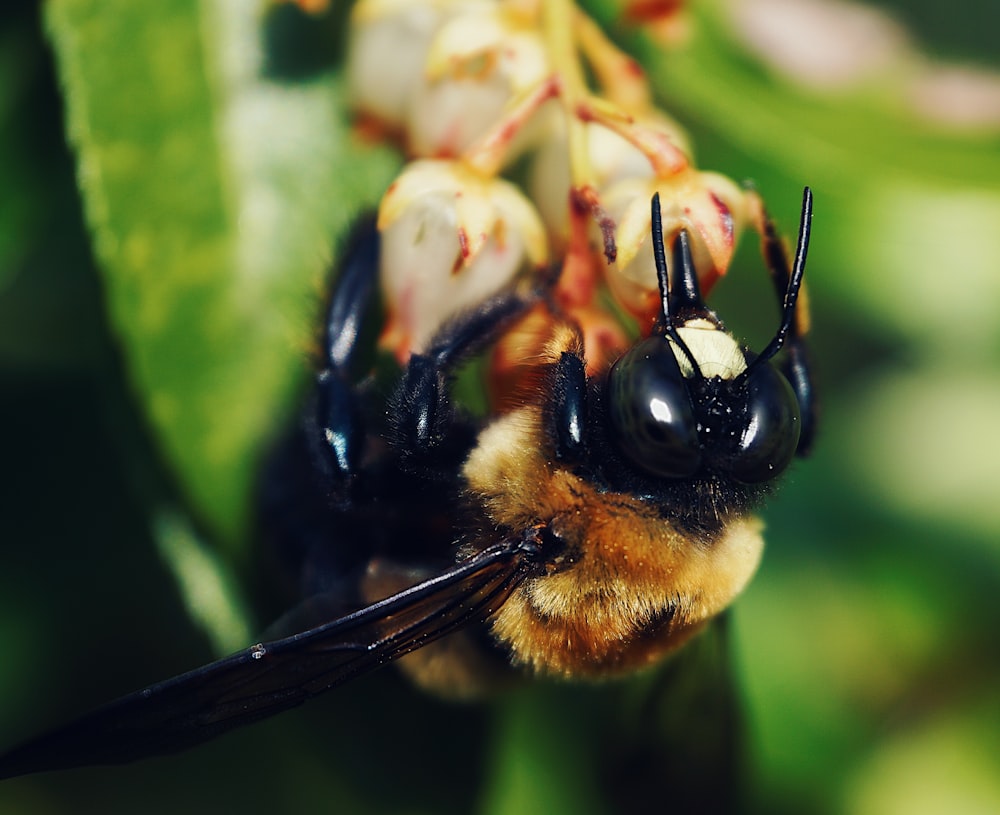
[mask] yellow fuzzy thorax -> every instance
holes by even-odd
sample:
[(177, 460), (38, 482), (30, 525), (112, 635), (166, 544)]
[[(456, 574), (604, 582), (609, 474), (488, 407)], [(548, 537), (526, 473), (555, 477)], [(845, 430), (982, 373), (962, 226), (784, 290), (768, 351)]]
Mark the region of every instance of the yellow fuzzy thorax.
[(707, 541), (675, 527), (659, 513), (656, 506), (630, 495), (602, 491), (546, 458), (538, 444), (541, 434), (541, 410), (536, 407), (525, 407), (498, 419), (484, 430), (463, 471), (470, 492), (495, 524), (522, 529), (542, 522), (567, 543), (567, 561), (548, 574), (526, 581), (497, 613), (491, 627), (496, 638), (511, 650), (515, 662), (545, 673), (581, 676), (608, 676), (652, 663), (687, 639), (706, 621), (724, 609), (749, 581), (759, 562), (763, 545), (761, 521), (751, 516), (729, 519), (721, 534)]

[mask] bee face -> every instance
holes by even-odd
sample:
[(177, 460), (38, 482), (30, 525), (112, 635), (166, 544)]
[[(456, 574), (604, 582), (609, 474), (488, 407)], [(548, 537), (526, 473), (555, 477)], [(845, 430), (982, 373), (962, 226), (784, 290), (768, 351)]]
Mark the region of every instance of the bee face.
[(637, 344), (618, 360), (608, 376), (608, 410), (615, 441), (634, 466), (652, 476), (667, 479), (696, 479), (711, 476), (747, 484), (768, 482), (786, 469), (799, 445), (801, 419), (798, 400), (787, 380), (768, 361), (781, 343), (774, 343), (761, 358), (739, 345), (702, 299), (687, 237), (682, 231), (675, 242), (673, 279), (667, 271), (657, 202), (654, 198), (654, 239), (661, 290), (662, 315), (653, 335)]
[(799, 441), (800, 414), (797, 399), (786, 379), (768, 361), (754, 366), (733, 339), (720, 328), (684, 327), (677, 329), (682, 345), (657, 336), (640, 342), (619, 359), (610, 372), (608, 382), (609, 413), (617, 445), (636, 467), (654, 477), (669, 479), (694, 478), (715, 472), (743, 483), (760, 483), (773, 479), (786, 469), (793, 457)]

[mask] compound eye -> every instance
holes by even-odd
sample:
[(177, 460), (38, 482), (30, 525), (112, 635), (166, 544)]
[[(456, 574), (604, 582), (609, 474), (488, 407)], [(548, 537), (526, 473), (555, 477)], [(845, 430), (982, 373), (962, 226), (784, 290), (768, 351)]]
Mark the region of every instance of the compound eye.
[(771, 363), (766, 362), (753, 367), (748, 376), (748, 400), (745, 426), (732, 466), (732, 475), (743, 483), (760, 483), (774, 478), (787, 467), (794, 455), (798, 442), (801, 426), (799, 405), (792, 389), (785, 378)]
[(664, 338), (654, 337), (643, 341), (624, 354), (614, 365), (609, 375), (608, 397), (610, 418), (617, 446), (635, 464), (652, 475), (667, 478), (685, 478), (695, 473), (701, 464), (701, 453), (695, 418), (687, 385), (670, 345)]

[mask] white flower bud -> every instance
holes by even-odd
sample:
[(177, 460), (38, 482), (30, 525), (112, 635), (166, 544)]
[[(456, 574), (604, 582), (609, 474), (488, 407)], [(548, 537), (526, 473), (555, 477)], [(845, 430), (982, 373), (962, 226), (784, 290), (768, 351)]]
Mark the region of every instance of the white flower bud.
[[(415, 90), (422, 80), (428, 55), (435, 35), (449, 17), (471, 4), (454, 0), (359, 0), (352, 9), (348, 42), (347, 71), (349, 93), (353, 104), (358, 110), (381, 121), (393, 129), (400, 129), (404, 127)], [(480, 2), (474, 5), (488, 6), (492, 4)]]
[(382, 234), (381, 283), (388, 310), (387, 326), (381, 342), (404, 361), (411, 352), (421, 352), (444, 321), (463, 309), (476, 306), (512, 282), (519, 272), (544, 267), (548, 260), (544, 229), (530, 201), (513, 185), (501, 179), (481, 177), (455, 161), (423, 160), (410, 164), (385, 194), (379, 211), (379, 228)]
[(519, 25), (519, 18), (506, 12), (501, 6), (489, 6), (452, 17), (437, 32), (430, 47), (420, 81), (414, 89), (407, 116), (408, 148), (417, 156), (458, 156), (500, 120), (511, 100), (543, 80), (549, 71), (546, 54), (539, 31)]
[(668, 245), (683, 228), (689, 233), (694, 264), (705, 293), (728, 268), (740, 233), (748, 217), (744, 193), (732, 180), (718, 174), (688, 169), (667, 178), (627, 179), (612, 186), (602, 197), (602, 202), (616, 223), (617, 260), (606, 271), (608, 283), (615, 296), (624, 307), (642, 319), (655, 315), (658, 307), (658, 286), (652, 251), (651, 228), (651, 200), (654, 193), (659, 191), (664, 238)]

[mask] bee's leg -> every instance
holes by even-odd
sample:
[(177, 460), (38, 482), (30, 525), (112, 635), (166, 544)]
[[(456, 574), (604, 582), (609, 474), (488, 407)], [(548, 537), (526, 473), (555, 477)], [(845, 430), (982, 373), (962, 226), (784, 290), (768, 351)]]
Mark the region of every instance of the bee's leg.
[(389, 407), (389, 415), (392, 425), (391, 441), (400, 454), (403, 464), (432, 476), (437, 469), (444, 475), (458, 465), (474, 442), (475, 427), (454, 408), (449, 391), (450, 380), (462, 362), (486, 348), (531, 307), (536, 298), (511, 291), (498, 296), (469, 311), (461, 313), (444, 324), (423, 352), (412, 355)]
[(572, 336), (577, 341), (561, 352), (559, 360), (551, 369), (548, 380), (549, 408), (547, 415), (548, 431), (554, 442), (553, 446), (557, 460), (567, 463), (577, 462), (586, 456), (587, 445), (585, 436), (587, 425), (587, 381), (585, 361), (583, 355), (582, 339), (578, 333)]
[(365, 435), (351, 368), (357, 352), (362, 323), (372, 301), (377, 283), (379, 255), (379, 238), (373, 216), (365, 216), (356, 223), (350, 237), (324, 313), (322, 344), (322, 367), (316, 372), (314, 384), (295, 434), (297, 443), (317, 486), (336, 504), (346, 500), (350, 482), (357, 473)]
[[(780, 367), (791, 386), (799, 403), (801, 415), (801, 428), (797, 454), (801, 456), (808, 454), (814, 440), (818, 408), (808, 346), (805, 338), (810, 328), (809, 303), (805, 282), (800, 288), (791, 326), (783, 347), (783, 356)], [(758, 195), (751, 192), (750, 196), (756, 210), (755, 225), (761, 237), (761, 250), (772, 280), (779, 304), (783, 303), (792, 271), (788, 248)]]
[(327, 590), (329, 582), (355, 571), (368, 555), (364, 546), (330, 546), (330, 542), (344, 536), (344, 515), (353, 506), (366, 434), (359, 397), (351, 375), (363, 320), (375, 294), (378, 271), (379, 240), (373, 218), (367, 217), (356, 225), (325, 311), (321, 369), (316, 373), (314, 384), (298, 424), (275, 449), (264, 469), (258, 492), (260, 516), (265, 536), (280, 558), (308, 592)]
[(380, 242), (373, 217), (366, 217), (355, 226), (325, 315), (322, 350), (324, 366), (316, 373), (314, 393), (303, 418), (305, 435), (310, 445), (313, 465), (335, 497), (346, 500), (350, 483), (357, 474), (366, 436), (351, 368), (356, 354), (363, 320), (373, 297), (377, 282)]

